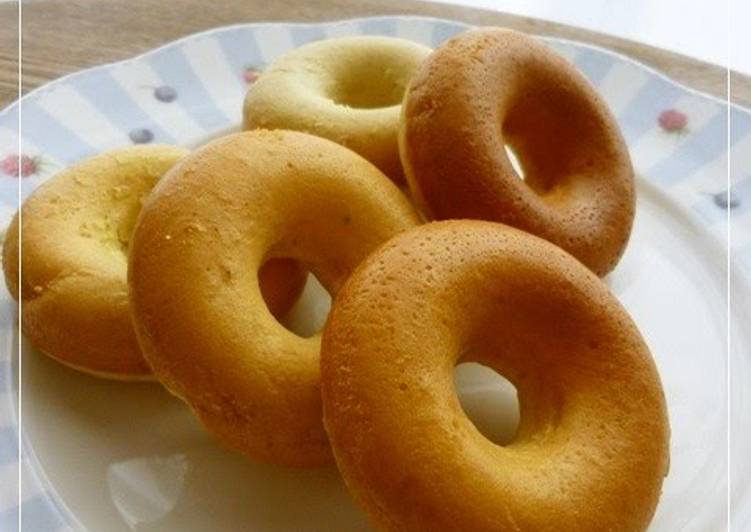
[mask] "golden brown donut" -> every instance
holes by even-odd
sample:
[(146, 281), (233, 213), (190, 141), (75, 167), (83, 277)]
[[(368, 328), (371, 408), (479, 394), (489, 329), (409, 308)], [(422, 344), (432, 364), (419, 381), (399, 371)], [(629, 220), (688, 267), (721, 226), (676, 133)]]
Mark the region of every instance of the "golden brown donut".
[[(177, 147), (152, 145), (119, 149), (87, 159), (57, 174), (33, 192), (22, 207), (23, 226), (21, 299), (23, 332), (36, 348), (68, 366), (97, 376), (125, 380), (152, 380), (151, 371), (140, 353), (130, 318), (126, 285), (127, 250), (133, 226), (143, 201), (161, 175), (189, 152)], [(305, 273), (291, 261), (271, 267), (264, 275), (270, 302), (278, 313), (289, 308), (300, 293)], [(3, 250), (3, 266), (7, 285), (14, 298), (18, 299), (19, 220), (17, 214), (7, 232)]]
[(295, 49), (277, 59), (250, 88), (245, 98), (243, 111), (244, 129), (275, 128), (303, 131), (327, 138), (348, 147), (363, 156), (398, 183), (403, 184), (404, 180), (397, 144), (400, 109), (404, 91), (412, 75), (432, 50), (412, 41), (397, 38), (374, 36), (353, 36), (312, 42)]
[[(635, 205), (634, 178), (629, 154), (617, 124), (604, 101), (575, 67), (536, 39), (515, 31), (493, 28), (471, 30), (454, 37), (431, 54), (412, 79), (404, 100), (399, 142), (402, 161), (410, 188), (426, 213), (433, 219), (474, 218), (503, 222), (545, 238), (567, 250), (601, 277), (613, 269), (624, 251), (632, 227)], [(523, 167), (524, 181), (519, 179), (503, 146), (511, 146)]]
[(165, 176), (144, 205), (132, 239), (129, 274), (133, 315), (140, 344), (159, 381), (189, 404), (208, 429), (228, 445), (254, 458), (287, 465), (306, 466), (331, 462), (332, 457), (322, 423), (319, 377), (320, 334), (305, 339), (284, 328), (268, 311), (258, 290), (257, 271), (264, 262), (274, 257), (296, 258), (314, 274), (332, 295), (361, 260), (380, 243), (417, 223), (417, 215), (397, 187), (372, 164), (344, 147), (321, 138), (299, 132), (258, 130), (223, 137), (195, 151)]
[[(605, 285), (567, 252), (533, 235), (493, 222), (463, 220), (430, 223), (401, 234), (382, 246), (355, 271), (337, 296), (324, 331), (321, 354), (321, 372), (324, 419), (337, 464), (350, 490), (381, 529), (397, 531), (483, 531), (588, 532), (645, 530), (653, 515), (668, 466), (669, 426), (661, 383), (650, 353), (634, 323)], [(517, 386), (521, 419), (514, 441), (499, 447), (481, 435), (460, 407), (453, 381), (453, 366), (464, 361), (479, 362), (496, 370)]]

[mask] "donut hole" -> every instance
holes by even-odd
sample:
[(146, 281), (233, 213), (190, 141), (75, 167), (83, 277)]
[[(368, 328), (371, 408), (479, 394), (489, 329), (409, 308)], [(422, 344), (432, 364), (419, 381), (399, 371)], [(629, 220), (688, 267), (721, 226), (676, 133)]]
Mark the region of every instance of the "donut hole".
[[(302, 274), (304, 285), (300, 290), (301, 278), (297, 275), (292, 275), (294, 267), (299, 275), (299, 264), (291, 259), (283, 259), (275, 258), (265, 262), (259, 271), (259, 284), (263, 285), (262, 294), (269, 310), (286, 329), (300, 337), (307, 338), (312, 337), (320, 331), (325, 323), (331, 304), (331, 296), (314, 275), (306, 270)], [(275, 264), (277, 269), (272, 275), (279, 275), (288, 277), (280, 282), (270, 283), (269, 267)], [(288, 302), (293, 300), (298, 296), (290, 307)], [(281, 307), (279, 302), (288, 304)], [(265, 279), (267, 283), (262, 283), (260, 279)], [(271, 301), (277, 301), (273, 307)], [(288, 281), (291, 275), (293, 281)], [(271, 294), (271, 289), (277, 293)]]
[(525, 180), (524, 174), (524, 170), (518, 157), (514, 151), (512, 147), (507, 144), (504, 147), (507, 157), (510, 162), (513, 169), (517, 177), (521, 180)]
[(506, 445), (512, 442), (516, 435), (519, 424), (520, 414), (517, 391), (513, 384), (497, 372), (489, 367), (475, 362), (464, 362), (456, 366), (454, 370), (454, 382), (462, 409), (478, 431), (491, 441), (499, 445)]
[(304, 338), (309, 338), (320, 332), (325, 324), (332, 302), (331, 296), (314, 274), (309, 272), (305, 286), (299, 298), (287, 314), (280, 319), (280, 323), (290, 331)]
[(378, 53), (371, 55), (366, 54), (352, 58), (337, 68), (327, 89), (327, 96), (337, 104), (358, 109), (372, 109), (390, 107), (401, 103), (409, 78), (409, 74), (412, 70), (412, 65), (400, 65), (396, 58), (386, 53)]
[(518, 169), (510, 156), (509, 161), (520, 176), (522, 168), (525, 182), (534, 192), (544, 196), (574, 178), (594, 177), (601, 174), (604, 169), (598, 167), (598, 160), (608, 159), (604, 156), (612, 150), (606, 144), (609, 137), (606, 124), (598, 118), (587, 95), (549, 79), (550, 73), (546, 71), (537, 71), (531, 66), (529, 78), (510, 103), (502, 124), (503, 142), (518, 158)]
[(370, 78), (357, 76), (352, 72), (339, 77), (329, 93), (329, 97), (337, 104), (359, 109), (374, 109), (394, 106), (400, 103), (405, 89), (404, 85), (395, 82), (381, 83)]

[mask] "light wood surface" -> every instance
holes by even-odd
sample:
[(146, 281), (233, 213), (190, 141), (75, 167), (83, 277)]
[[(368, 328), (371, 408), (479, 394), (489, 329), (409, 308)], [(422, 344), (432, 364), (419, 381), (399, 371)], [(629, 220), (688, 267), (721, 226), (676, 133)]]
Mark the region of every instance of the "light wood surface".
[[(224, 25), (245, 22), (288, 20), (301, 21), (322, 21), (371, 15), (412, 14), (460, 20), (473, 24), (506, 26), (534, 34), (564, 37), (598, 45), (623, 53), (659, 70), (681, 83), (724, 99), (727, 92), (727, 69), (646, 45), (564, 25), (496, 12), (410, 0), (134, 0), (23, 0), (23, 93), (61, 76), (86, 67), (127, 58), (178, 38), (201, 30)], [(17, 5), (13, 3), (0, 4), (0, 97), (0, 108), (17, 98)], [(734, 73), (731, 77), (731, 100), (751, 108), (751, 78)]]
[(0, 110), (18, 98), (18, 6), (15, 2), (7, 4), (0, 4), (0, 39)]

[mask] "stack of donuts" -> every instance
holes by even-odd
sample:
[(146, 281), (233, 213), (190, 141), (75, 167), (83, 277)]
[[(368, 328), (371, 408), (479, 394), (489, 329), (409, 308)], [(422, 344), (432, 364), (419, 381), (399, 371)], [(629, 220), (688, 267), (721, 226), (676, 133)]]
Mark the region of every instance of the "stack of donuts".
[[(405, 531), (645, 531), (655, 510), (668, 466), (669, 427), (663, 391), (654, 361), (637, 327), (600, 278), (615, 268), (627, 244), (635, 211), (634, 177), (627, 147), (604, 100), (572, 65), (534, 38), (497, 27), (461, 33), (434, 50), (396, 38), (356, 37), (314, 42), (278, 58), (249, 90), (243, 105), (243, 132), (220, 137), (192, 151), (170, 146), (132, 147), (101, 154), (66, 169), (38, 188), (22, 206), (22, 240), (17, 216), (6, 235), (3, 262), (7, 284), (22, 304), (22, 330), (37, 349), (73, 368), (102, 377), (125, 380), (157, 380), (187, 404), (220, 442), (254, 459), (300, 468), (335, 463), (352, 495), (381, 529)], [(480, 362), (507, 377), (519, 391), (520, 423), (513, 441), (503, 446), (486, 439), (462, 411), (453, 382), (453, 367), (464, 361)], [(303, 339), (278, 322), (296, 301), (310, 271), (332, 296), (332, 308), (322, 332)]]

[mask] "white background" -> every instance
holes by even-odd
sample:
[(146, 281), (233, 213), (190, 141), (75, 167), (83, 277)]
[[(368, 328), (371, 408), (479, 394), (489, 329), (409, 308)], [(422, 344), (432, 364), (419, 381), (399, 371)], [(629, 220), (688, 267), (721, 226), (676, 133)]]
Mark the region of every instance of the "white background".
[[(751, 0), (433, 0), (445, 3), (451, 3), (500, 11), (563, 23), (645, 43), (677, 52), (723, 66), (728, 66), (729, 44), (732, 44), (729, 63), (732, 69), (751, 75)], [(729, 23), (733, 43), (728, 40)]]

